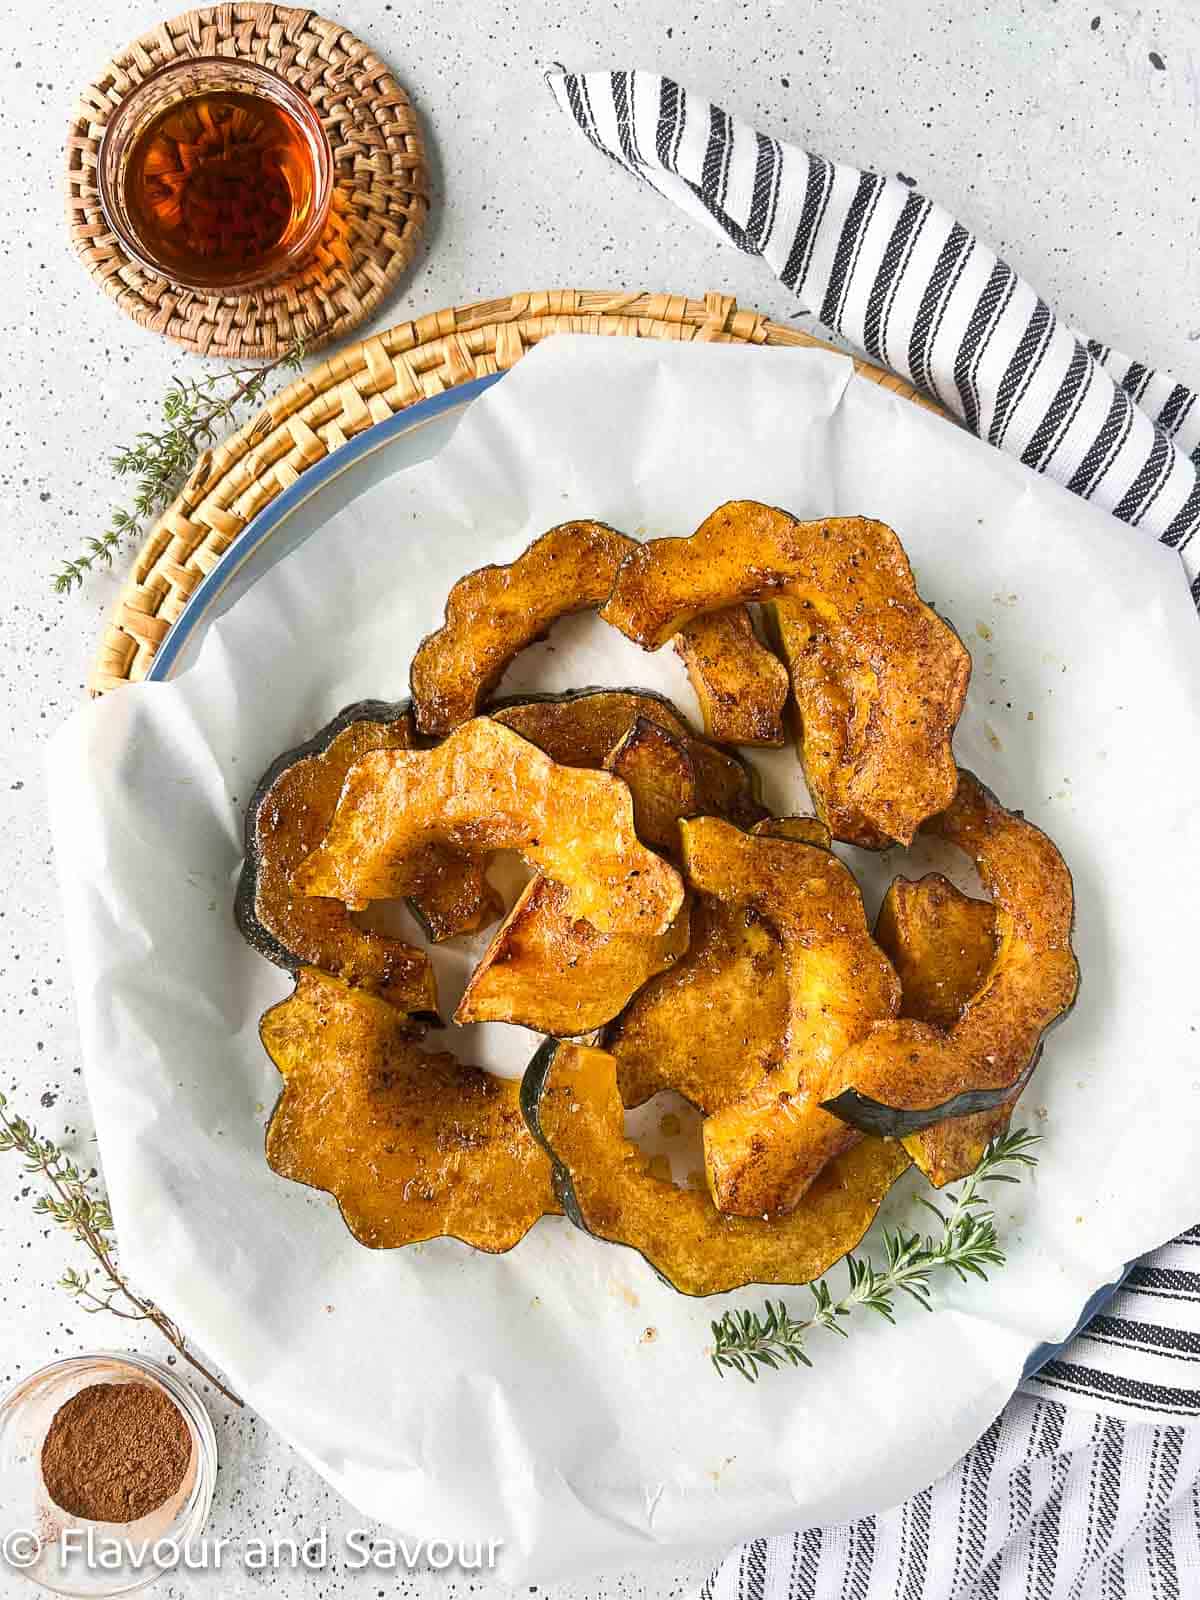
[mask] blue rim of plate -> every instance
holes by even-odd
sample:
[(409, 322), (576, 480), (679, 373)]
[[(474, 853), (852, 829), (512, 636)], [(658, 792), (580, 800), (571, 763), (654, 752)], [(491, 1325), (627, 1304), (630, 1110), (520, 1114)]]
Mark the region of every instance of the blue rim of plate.
[(295, 483), (285, 489), (257, 514), (194, 590), (158, 650), (145, 678), (148, 683), (169, 680), (179, 655), (213, 603), (249, 559), (256, 554), (286, 520), (332, 480), (394, 440), (445, 413), (465, 406), (501, 379), (502, 372), (478, 378), (417, 403), (372, 426), (306, 470)]
[[(400, 436), (449, 411), (463, 407), (502, 379), (503, 372), (475, 379), (418, 403), (371, 427), (314, 465), (259, 512), (213, 568), (199, 583), (161, 645), (145, 678), (149, 682), (167, 681), (181, 652), (207, 611), (237, 573), (292, 514), (333, 479)], [(1032, 1350), (1022, 1369), (1022, 1382), (1056, 1359), (1093, 1317), (1104, 1308), (1126, 1279), (1134, 1264), (1128, 1262), (1114, 1280), (1098, 1289), (1087, 1302), (1074, 1328), (1060, 1344), (1041, 1343)]]

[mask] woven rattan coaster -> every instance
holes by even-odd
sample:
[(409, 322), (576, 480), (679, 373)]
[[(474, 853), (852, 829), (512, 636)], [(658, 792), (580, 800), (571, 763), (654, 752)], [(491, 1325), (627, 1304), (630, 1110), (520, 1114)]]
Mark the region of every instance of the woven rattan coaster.
[[(70, 237), (79, 256), (104, 291), (136, 322), (205, 355), (270, 358), (300, 338), (311, 351), (343, 336), (366, 319), (396, 283), (412, 258), (428, 211), (427, 174), (421, 132), (413, 107), (383, 62), (352, 33), (310, 11), (269, 4), (222, 4), (189, 11), (141, 36), (113, 58), (82, 93), (67, 138), (67, 208)], [(334, 153), (335, 189), (327, 231), (313, 256), (294, 278), (240, 299), (180, 290), (133, 262), (109, 229), (100, 208), (96, 179), (98, 147), (107, 121), (124, 96), (158, 68), (180, 56), (241, 56), (280, 73), (308, 97), (322, 119)]]

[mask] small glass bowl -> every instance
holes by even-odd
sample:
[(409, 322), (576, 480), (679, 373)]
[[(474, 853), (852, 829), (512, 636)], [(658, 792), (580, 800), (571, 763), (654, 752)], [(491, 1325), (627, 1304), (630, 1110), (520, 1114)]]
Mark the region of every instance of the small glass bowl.
[[(167, 1367), (155, 1360), (127, 1352), (99, 1352), (60, 1360), (29, 1374), (0, 1400), (0, 1574), (9, 1569), (61, 1595), (79, 1597), (113, 1596), (139, 1589), (172, 1569), (171, 1551), (178, 1551), (181, 1566), (185, 1547), (200, 1537), (209, 1515), (216, 1480), (217, 1446), (210, 1418), (194, 1392)], [(41, 1448), (56, 1412), (78, 1392), (96, 1383), (146, 1383), (165, 1391), (185, 1420), (192, 1442), (191, 1460), (179, 1489), (162, 1506), (134, 1522), (118, 1524), (91, 1521), (68, 1514), (50, 1500), (41, 1472)], [(100, 1553), (114, 1549), (125, 1558), (111, 1566), (101, 1564)], [(154, 1547), (158, 1541), (165, 1560), (154, 1560)], [(66, 1554), (62, 1535), (73, 1534)]]
[[(173, 61), (151, 73), (122, 100), (105, 127), (99, 147), (97, 178), (100, 205), (106, 221), (129, 256), (145, 269), (186, 290), (239, 297), (294, 275), (320, 241), (328, 220), (334, 188), (333, 154), (328, 137), (313, 104), (280, 75), (253, 62), (231, 57), (188, 57)], [(312, 163), (313, 189), (306, 217), (294, 232), (252, 266), (238, 275), (187, 268), (165, 259), (143, 229), (128, 201), (126, 180), (131, 156), (151, 122), (167, 109), (197, 95), (238, 92), (269, 100), (289, 115), (307, 142)]]

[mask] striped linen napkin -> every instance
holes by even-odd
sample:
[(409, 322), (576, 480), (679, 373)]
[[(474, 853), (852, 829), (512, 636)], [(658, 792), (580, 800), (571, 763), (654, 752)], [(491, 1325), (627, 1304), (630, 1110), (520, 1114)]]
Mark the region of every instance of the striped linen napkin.
[[(769, 138), (660, 75), (644, 71), (573, 74), (556, 68), (546, 78), (560, 106), (600, 151), (746, 253), (759, 255), (825, 326), (877, 363), (902, 375), (981, 437), (1179, 552), (1194, 600), (1200, 604), (1200, 412), (1195, 390), (1062, 325), (1049, 305), (980, 239), (903, 179), (863, 172)], [(701, 1600), (1152, 1600), (1200, 1596), (1200, 1425), (1200, 1369), (1200, 1226), (1137, 1263), (1119, 1292), (1059, 1356), (1030, 1378), (969, 1454), (943, 1479), (882, 1516), (747, 1544), (727, 1558), (701, 1591)]]
[(984, 439), (1180, 552), (1194, 600), (1200, 604), (1200, 411), (1195, 390), (1063, 325), (1047, 303), (979, 238), (902, 178), (860, 171), (766, 136), (658, 74), (645, 71), (571, 73), (555, 68), (546, 78), (559, 104), (600, 151), (743, 251), (761, 257), (820, 322), (875, 362), (902, 375)]
[(881, 1516), (747, 1543), (733, 1552), (705, 1584), (696, 1600), (1193, 1600), (1200, 1592), (1200, 1249), (1200, 1226), (1138, 1263), (1112, 1301), (1058, 1357), (1029, 1380), (968, 1454), (942, 1479)]
[(898, 1507), (857, 1522), (751, 1541), (730, 1555), (692, 1600), (1192, 1600), (1200, 1594), (1200, 1428), (1139, 1426), (1019, 1395), (950, 1474)]

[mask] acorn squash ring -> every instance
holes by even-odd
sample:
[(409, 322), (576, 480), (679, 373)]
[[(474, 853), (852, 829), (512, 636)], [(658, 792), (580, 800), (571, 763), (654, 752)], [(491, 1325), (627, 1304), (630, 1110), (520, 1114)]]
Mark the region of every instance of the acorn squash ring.
[(997, 937), (995, 952), (978, 989), (965, 1001), (956, 1020), (946, 1028), (902, 1017), (877, 1023), (834, 1064), (820, 1104), (857, 1128), (908, 1138), (915, 1163), (935, 1181), (947, 1181), (941, 1146), (953, 1138), (955, 1117), (1000, 1106), (1013, 1098), (1036, 1064), (1046, 1031), (1072, 1008), (1078, 990), (1079, 970), (1071, 946), (1075, 899), (1070, 872), (1052, 840), (1016, 812), (1009, 812), (973, 774), (963, 770), (952, 805), (926, 825), (925, 831), (957, 846), (973, 859), (994, 906)]
[[(417, 726), (425, 734), (445, 735), (477, 713), (520, 651), (547, 635), (553, 623), (567, 616), (598, 607), (607, 599), (620, 564), (640, 547), (636, 541), (601, 522), (580, 519), (551, 528), (508, 564), (484, 566), (459, 578), (448, 594), (443, 625), (424, 639), (413, 658), (410, 677)], [(683, 633), (684, 657), (710, 737), (726, 742), (777, 745), (784, 743), (782, 713), (788, 690), (787, 672), (774, 653), (758, 640), (744, 607), (736, 606)]]
[[(377, 992), (408, 1014), (438, 1022), (436, 988), (427, 953), (403, 941), (357, 927), (341, 900), (307, 897), (294, 886), (295, 870), (324, 835), (333, 815), (347, 772), (360, 756), (374, 750), (412, 748), (417, 740), (408, 702), (365, 700), (346, 707), (310, 739), (277, 757), (260, 780), (244, 815), (244, 861), (235, 895), (234, 914), (239, 930), (253, 948), (277, 965), (293, 972), (303, 965), (319, 967)], [(447, 851), (426, 854), (420, 887), (408, 903), (434, 939), (473, 929), (497, 916), (501, 908), (478, 863)]]

